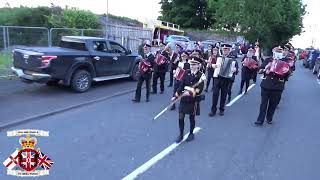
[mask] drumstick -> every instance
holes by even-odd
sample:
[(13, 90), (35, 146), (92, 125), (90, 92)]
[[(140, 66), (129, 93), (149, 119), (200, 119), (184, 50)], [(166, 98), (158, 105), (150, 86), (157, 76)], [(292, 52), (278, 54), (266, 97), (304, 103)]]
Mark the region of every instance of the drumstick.
[[(152, 119), (155, 120), (159, 117), (165, 112), (174, 104), (178, 101), (184, 96), (186, 95), (183, 93), (181, 93), (183, 94), (179, 96), (167, 106), (159, 113)], [(203, 74), (198, 82), (191, 87), (194, 88), (200, 84), (201, 83), (205, 81), (206, 79), (205, 75)]]

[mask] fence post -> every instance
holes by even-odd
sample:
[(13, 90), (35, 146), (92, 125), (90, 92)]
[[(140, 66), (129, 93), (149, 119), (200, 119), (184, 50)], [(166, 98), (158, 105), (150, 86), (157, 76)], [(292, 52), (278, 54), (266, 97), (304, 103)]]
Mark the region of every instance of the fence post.
[(8, 49), (6, 47), (6, 28), (4, 27), (2, 27), (3, 31), (3, 41), (4, 49)]
[(49, 33), (49, 47), (53, 46), (52, 45), (52, 28), (50, 28)]
[(10, 45), (9, 32), (9, 28), (7, 26), (7, 47), (8, 49)]
[(130, 49), (131, 48), (130, 45), (130, 39), (128, 35), (127, 37), (127, 47), (125, 48)]
[(84, 29), (81, 29), (81, 36), (84, 36)]
[(48, 40), (48, 47), (50, 47), (50, 32), (49, 28), (47, 28)]
[(121, 38), (121, 45), (124, 46), (125, 39), (122, 35)]

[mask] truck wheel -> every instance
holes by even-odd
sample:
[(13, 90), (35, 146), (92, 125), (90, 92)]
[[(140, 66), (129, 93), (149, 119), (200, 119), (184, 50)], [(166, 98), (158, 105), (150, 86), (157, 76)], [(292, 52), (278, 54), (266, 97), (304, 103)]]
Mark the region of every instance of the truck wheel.
[(72, 89), (76, 91), (77, 92), (82, 93), (88, 90), (91, 86), (92, 80), (91, 75), (88, 71), (84, 70), (77, 70), (74, 74), (72, 78), (71, 85)]
[(45, 85), (50, 86), (57, 86), (59, 82), (59, 80), (51, 80), (45, 83), (47, 84)]
[(139, 76), (139, 65), (137, 64), (135, 64), (132, 71), (131, 78), (132, 80), (137, 81)]

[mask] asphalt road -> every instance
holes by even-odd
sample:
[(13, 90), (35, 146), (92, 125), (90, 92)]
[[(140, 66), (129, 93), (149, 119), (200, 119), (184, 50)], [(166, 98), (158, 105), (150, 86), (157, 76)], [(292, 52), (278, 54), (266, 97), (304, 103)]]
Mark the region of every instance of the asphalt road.
[[(319, 109), (317, 106), (320, 101), (320, 86), (313, 75), (299, 64), (295, 73), (287, 84), (279, 107), (276, 111), (273, 124), (255, 128), (253, 124), (257, 117), (260, 100), (260, 93), (259, 82), (250, 91), (231, 106), (226, 109), (225, 116), (208, 117), (211, 104), (212, 93), (206, 93), (206, 100), (201, 103), (201, 116), (197, 117), (196, 126), (201, 128), (192, 143), (184, 142), (163, 158), (155, 163), (150, 169), (139, 175), (137, 179), (186, 179), (195, 180), (199, 179), (240, 180), (251, 179), (255, 180), (312, 179), (320, 179), (320, 173), (318, 169), (320, 158), (318, 154), (320, 147), (320, 142), (316, 140), (320, 133)], [(38, 145), (44, 153), (50, 157), (55, 163), (50, 171), (50, 175), (40, 179), (55, 179), (82, 179), (86, 180), (101, 179), (122, 179), (172, 144), (178, 134), (178, 111), (169, 111), (155, 121), (151, 121), (155, 114), (168, 104), (171, 94), (171, 89), (167, 89), (164, 94), (152, 95), (150, 104), (143, 101), (137, 105), (131, 102), (133, 93), (115, 97), (107, 100), (24, 124), (0, 131), (0, 160), (5, 160), (19, 145), (17, 137), (6, 137), (6, 130), (35, 128), (50, 131), (50, 136), (38, 138)], [(49, 89), (40, 86), (38, 90), (23, 93), (31, 94), (30, 99), (39, 95), (49, 98), (52, 104), (59, 103), (56, 99), (58, 89)], [(95, 90), (102, 94), (115, 87), (129, 88), (126, 83), (135, 86), (133, 82), (114, 82), (111, 86), (104, 85), (83, 96), (93, 96)], [(7, 176), (5, 168), (0, 165), (0, 179), (18, 179), (15, 177)], [(239, 88), (240, 75), (238, 76), (234, 85), (234, 97)], [(37, 100), (30, 102), (28, 108), (37, 108), (36, 104)], [(63, 93), (58, 93), (63, 98), (71, 94), (67, 91)], [(189, 131), (189, 123), (187, 118), (185, 132)], [(86, 97), (73, 95), (74, 99)], [(48, 97), (47, 91), (52, 91)]]

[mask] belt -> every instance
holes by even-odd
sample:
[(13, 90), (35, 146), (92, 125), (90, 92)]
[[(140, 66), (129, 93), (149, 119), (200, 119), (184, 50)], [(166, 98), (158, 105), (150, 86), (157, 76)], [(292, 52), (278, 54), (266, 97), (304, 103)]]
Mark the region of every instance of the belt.
[(285, 82), (285, 79), (284, 78), (274, 77), (270, 76), (266, 76), (265, 78), (265, 76), (261, 79), (266, 79), (277, 80), (281, 82)]

